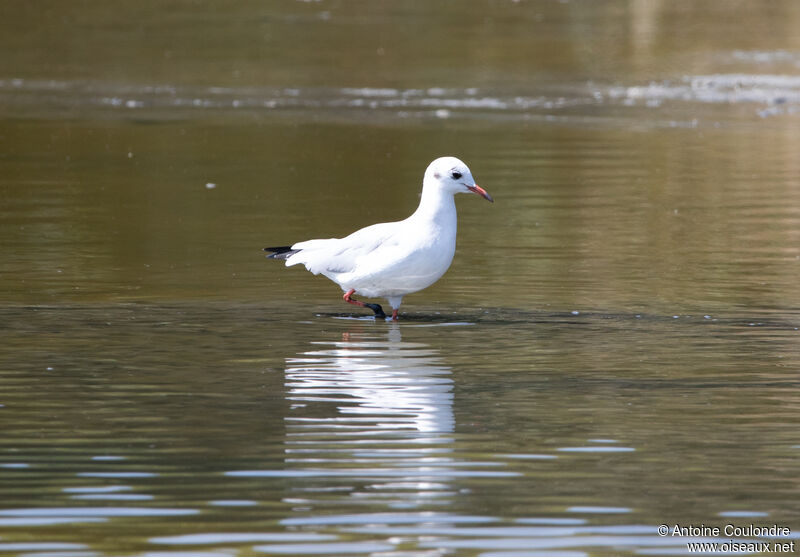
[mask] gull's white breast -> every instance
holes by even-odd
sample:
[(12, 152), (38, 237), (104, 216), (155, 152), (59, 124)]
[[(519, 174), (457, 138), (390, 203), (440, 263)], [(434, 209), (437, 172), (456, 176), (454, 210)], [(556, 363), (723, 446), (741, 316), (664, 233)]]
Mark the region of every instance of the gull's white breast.
[(375, 250), (357, 258), (355, 267), (349, 272), (328, 276), (346, 290), (353, 288), (363, 295), (370, 297), (385, 297), (400, 296), (419, 291), (436, 282), (449, 268), (455, 252), (455, 228), (446, 229), (433, 223), (410, 223), (399, 229), (401, 233), (395, 234)]

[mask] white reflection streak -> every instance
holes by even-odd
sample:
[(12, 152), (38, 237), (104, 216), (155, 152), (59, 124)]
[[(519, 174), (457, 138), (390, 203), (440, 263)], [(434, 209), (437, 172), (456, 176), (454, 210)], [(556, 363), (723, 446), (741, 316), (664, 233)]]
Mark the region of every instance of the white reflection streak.
[(386, 429), (425, 433), (451, 433), (454, 427), (452, 382), (449, 369), (435, 363), (435, 352), (420, 344), (409, 344), (396, 339), (387, 343), (346, 341), (331, 343), (332, 348), (307, 352), (304, 357), (287, 359), (286, 377), (287, 399), (294, 402), (294, 408), (303, 407), (296, 403), (336, 402), (339, 414), (333, 417), (313, 418), (290, 417), (286, 420), (299, 426), (303, 423), (314, 423), (314, 429), (326, 427), (337, 428), (350, 423), (361, 434), (385, 433)]
[[(454, 428), (453, 401), (453, 384), (448, 367), (440, 364), (436, 351), (425, 344), (402, 342), (399, 328), (395, 325), (384, 340), (373, 335), (344, 334), (341, 341), (312, 343), (318, 348), (286, 360), (286, 397), (291, 403), (291, 415), (286, 418), (286, 462), (289, 467), (306, 466), (301, 470), (317, 470), (324, 485), (303, 487), (304, 492), (330, 493), (330, 481), (346, 470), (369, 483), (346, 490), (352, 503), (382, 501), (393, 506), (414, 506), (438, 497), (449, 496), (448, 473), (453, 471), (450, 445)], [(325, 468), (331, 468), (331, 476), (324, 474)]]

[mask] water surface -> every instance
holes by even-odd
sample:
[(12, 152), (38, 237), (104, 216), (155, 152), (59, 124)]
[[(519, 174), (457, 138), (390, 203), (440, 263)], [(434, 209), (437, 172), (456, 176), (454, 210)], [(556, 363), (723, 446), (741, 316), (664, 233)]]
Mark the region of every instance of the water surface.
[[(787, 0), (753, 11), (747, 2), (575, 2), (345, 3), (323, 2), (198, 4), (141, 2), (134, 6), (6, 2), (0, 64), (0, 340), (0, 552), (29, 555), (458, 555), (490, 557), (687, 554), (687, 542), (728, 542), (732, 536), (658, 536), (659, 525), (774, 525), (800, 531), (797, 507), (800, 341), (800, 192), (797, 188), (800, 91), (799, 7)], [(459, 195), (459, 242), (453, 266), (437, 285), (405, 298), (400, 323), (379, 322), (342, 302), (335, 284), (263, 258), (262, 246), (341, 235), (376, 221), (402, 219), (415, 209), (422, 173), (431, 159), (448, 153), (463, 158), (497, 203)]]

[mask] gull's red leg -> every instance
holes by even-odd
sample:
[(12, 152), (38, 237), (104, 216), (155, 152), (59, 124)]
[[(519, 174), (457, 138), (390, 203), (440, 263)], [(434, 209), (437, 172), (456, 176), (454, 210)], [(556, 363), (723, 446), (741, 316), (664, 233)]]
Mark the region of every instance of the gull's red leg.
[(364, 302), (352, 299), (351, 300), (351, 296), (355, 293), (355, 289), (350, 289), (350, 290), (346, 292), (343, 296), (343, 300), (351, 304), (357, 305), (361, 307), (362, 307), (366, 306)]
[(392, 313), (392, 320), (394, 321), (398, 321), (398, 309), (394, 309)]
[(367, 303), (358, 300), (352, 299), (352, 295), (355, 293), (355, 289), (349, 289), (343, 296), (343, 300), (349, 303), (362, 307), (366, 307), (372, 310), (375, 314), (376, 318), (385, 318), (386, 316), (379, 304)]

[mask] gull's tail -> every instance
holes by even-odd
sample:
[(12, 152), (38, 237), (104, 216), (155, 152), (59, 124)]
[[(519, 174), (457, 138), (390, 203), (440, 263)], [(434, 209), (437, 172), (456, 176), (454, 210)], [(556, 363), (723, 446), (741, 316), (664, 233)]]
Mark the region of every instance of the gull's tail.
[(265, 257), (274, 259), (285, 260), (296, 253), (300, 251), (299, 249), (294, 249), (290, 246), (281, 246), (277, 247), (267, 247), (263, 250), (270, 253)]

